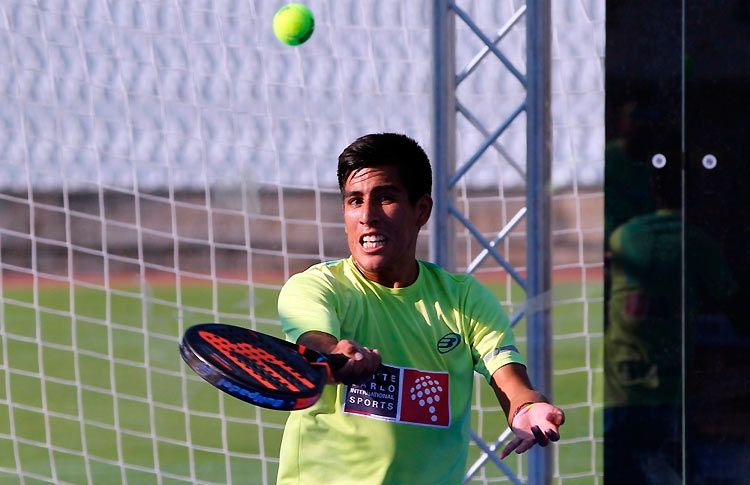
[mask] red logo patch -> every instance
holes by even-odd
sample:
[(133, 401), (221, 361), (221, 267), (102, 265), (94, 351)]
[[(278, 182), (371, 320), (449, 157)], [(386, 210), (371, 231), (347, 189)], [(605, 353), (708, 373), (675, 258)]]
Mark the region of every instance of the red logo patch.
[(403, 385), (401, 395), (400, 412), (400, 421), (433, 426), (447, 427), (450, 423), (449, 378), (447, 373), (428, 372), (411, 369), (403, 369)]

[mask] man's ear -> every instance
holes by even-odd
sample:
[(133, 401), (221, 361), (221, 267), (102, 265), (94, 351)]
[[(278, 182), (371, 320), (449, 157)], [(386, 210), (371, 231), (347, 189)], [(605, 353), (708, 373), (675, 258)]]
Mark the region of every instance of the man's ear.
[(417, 223), (420, 228), (426, 224), (430, 216), (433, 205), (433, 200), (429, 194), (425, 194), (416, 202), (417, 216)]

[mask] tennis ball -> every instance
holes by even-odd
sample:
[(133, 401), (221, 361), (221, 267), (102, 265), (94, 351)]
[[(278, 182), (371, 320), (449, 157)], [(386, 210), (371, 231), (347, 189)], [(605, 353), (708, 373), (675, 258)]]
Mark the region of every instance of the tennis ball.
[(285, 44), (294, 46), (302, 44), (310, 38), (314, 30), (314, 17), (312, 13), (304, 4), (298, 3), (290, 3), (279, 9), (273, 17), (273, 30), (276, 37)]

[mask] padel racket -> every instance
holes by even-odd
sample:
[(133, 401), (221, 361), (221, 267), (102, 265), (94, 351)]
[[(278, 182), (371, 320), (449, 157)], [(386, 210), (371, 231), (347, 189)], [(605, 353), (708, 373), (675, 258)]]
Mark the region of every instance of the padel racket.
[(342, 355), (326, 355), (272, 336), (241, 327), (217, 323), (204, 323), (190, 327), (185, 333), (180, 344), (180, 351), (183, 359), (198, 375), (219, 389), (239, 399), (261, 407), (279, 410), (294, 410), (307, 408), (317, 401), (332, 372), (343, 366), (349, 358)]

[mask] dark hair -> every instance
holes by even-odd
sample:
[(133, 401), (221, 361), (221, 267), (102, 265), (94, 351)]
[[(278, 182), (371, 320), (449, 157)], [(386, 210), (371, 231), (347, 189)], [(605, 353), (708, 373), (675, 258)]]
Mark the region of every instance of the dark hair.
[(432, 172), (428, 156), (416, 141), (403, 134), (391, 133), (367, 134), (357, 139), (344, 149), (339, 156), (337, 172), (339, 187), (342, 192), (346, 181), (352, 173), (361, 169), (388, 166), (396, 167), (403, 183), (407, 190), (410, 202), (414, 205), (421, 196), (431, 194), (432, 178)]

